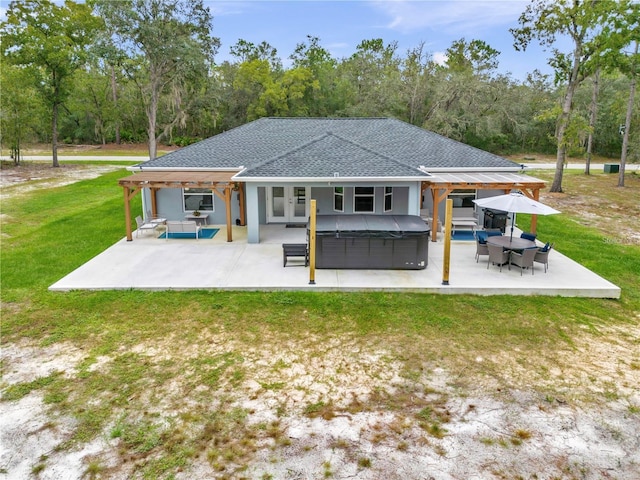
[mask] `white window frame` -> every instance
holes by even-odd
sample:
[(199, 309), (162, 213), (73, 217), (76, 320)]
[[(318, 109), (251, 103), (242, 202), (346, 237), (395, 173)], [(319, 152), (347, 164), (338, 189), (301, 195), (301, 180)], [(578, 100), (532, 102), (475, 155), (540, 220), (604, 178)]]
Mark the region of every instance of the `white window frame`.
[[(365, 186), (360, 187), (354, 187), (353, 194), (353, 213), (375, 213), (375, 187)], [(357, 210), (357, 198), (371, 198), (371, 202), (372, 210)], [(357, 189), (371, 189), (373, 193), (357, 193)]]
[[(384, 212), (389, 212), (393, 210), (393, 187), (384, 187), (384, 193), (383, 206)], [(387, 208), (387, 198), (389, 198), (390, 199), (389, 204), (389, 208)]]
[[(345, 187), (334, 187), (333, 198), (333, 211), (340, 212), (344, 212), (344, 191)], [(340, 198), (342, 207), (341, 209), (337, 209), (336, 206), (336, 202), (337, 198)], [(338, 192), (338, 189), (341, 189), (341, 192)]]
[[(212, 189), (192, 188), (187, 187), (182, 189), (182, 206), (185, 213), (194, 211), (211, 212), (215, 212), (215, 195)], [(211, 198), (211, 208), (201, 208), (200, 203), (196, 206), (194, 205), (195, 208), (187, 208), (187, 204), (186, 200), (188, 195), (207, 195), (210, 194)]]

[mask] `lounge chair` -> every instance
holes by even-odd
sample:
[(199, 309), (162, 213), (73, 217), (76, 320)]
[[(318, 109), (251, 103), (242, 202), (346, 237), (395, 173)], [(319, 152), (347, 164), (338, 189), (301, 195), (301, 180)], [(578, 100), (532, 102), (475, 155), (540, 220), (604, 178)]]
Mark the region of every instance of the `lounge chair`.
[(538, 251), (537, 247), (535, 248), (529, 248), (524, 250), (521, 254), (514, 251), (511, 252), (510, 265), (515, 265), (521, 268), (521, 276), (524, 269), (531, 267), (532, 275), (534, 274), (534, 270), (533, 266), (535, 257)]
[(554, 245), (553, 243), (548, 243), (538, 249), (534, 258), (534, 262), (540, 263), (544, 265), (544, 271), (546, 274), (548, 267), (548, 260), (549, 254)]
[(152, 210), (147, 210), (146, 215), (147, 213), (145, 221), (148, 223), (150, 223), (155, 220), (162, 218), (160, 215), (156, 215), (154, 216), (151, 211)]
[(156, 225), (151, 223), (147, 223), (143, 221), (142, 217), (139, 215), (135, 218), (137, 226), (136, 235), (138, 237), (141, 231), (154, 231), (156, 227)]
[(492, 263), (499, 266), (501, 271), (504, 264), (508, 264), (510, 255), (509, 251), (504, 251), (503, 247), (498, 245), (487, 244), (489, 255), (487, 265), (488, 270), (490, 264)]

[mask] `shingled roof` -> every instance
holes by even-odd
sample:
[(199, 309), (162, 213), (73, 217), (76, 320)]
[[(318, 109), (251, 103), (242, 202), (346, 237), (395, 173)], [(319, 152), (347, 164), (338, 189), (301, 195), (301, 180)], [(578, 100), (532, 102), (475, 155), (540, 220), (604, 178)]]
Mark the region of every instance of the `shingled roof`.
[(429, 175), (415, 168), (403, 164), (387, 156), (375, 152), (355, 143), (328, 132), (297, 148), (248, 169), (236, 176), (240, 178), (263, 177), (316, 178), (341, 177), (428, 177)]
[(338, 172), (340, 177), (378, 177), (423, 176), (418, 167), (425, 166), (424, 170), (517, 170), (519, 165), (503, 158), (398, 120), (389, 118), (262, 118), (141, 164), (142, 169), (221, 169), (246, 168), (241, 177), (326, 177)]

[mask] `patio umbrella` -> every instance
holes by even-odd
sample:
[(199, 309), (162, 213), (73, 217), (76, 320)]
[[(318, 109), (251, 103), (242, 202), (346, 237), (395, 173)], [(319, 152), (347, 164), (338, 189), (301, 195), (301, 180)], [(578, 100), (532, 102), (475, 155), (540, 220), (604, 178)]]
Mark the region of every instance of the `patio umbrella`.
[[(541, 215), (546, 215), (557, 214), (561, 212), (530, 198), (518, 192), (513, 192), (508, 194), (473, 200), (475, 204), (483, 208), (490, 208), (505, 211), (513, 214), (518, 213)], [(514, 223), (512, 220), (511, 231), (511, 239), (513, 235)]]

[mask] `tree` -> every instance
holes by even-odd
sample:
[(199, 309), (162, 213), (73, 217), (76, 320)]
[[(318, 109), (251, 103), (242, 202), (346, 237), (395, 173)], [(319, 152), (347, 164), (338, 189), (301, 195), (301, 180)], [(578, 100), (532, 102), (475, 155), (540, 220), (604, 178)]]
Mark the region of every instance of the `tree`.
[(553, 48), (553, 56), (549, 63), (553, 66), (556, 73), (556, 81), (561, 82), (566, 81), (566, 89), (556, 127), (557, 150), (555, 175), (550, 192), (562, 192), (562, 180), (567, 144), (565, 136), (570, 125), (573, 97), (578, 86), (594, 69), (592, 59), (597, 58), (608, 48), (610, 28), (620, 11), (620, 4), (614, 0), (532, 0), (519, 19), (520, 27), (510, 30), (514, 37), (516, 50), (524, 50), (535, 38), (544, 46), (551, 47), (555, 42), (557, 36), (568, 36), (573, 44), (573, 50), (569, 55)]
[(306, 89), (304, 100), (308, 107), (308, 114), (312, 116), (326, 116), (334, 112), (343, 106), (341, 102), (342, 96), (337, 86), (336, 70), (337, 62), (325, 48), (321, 46), (319, 38), (308, 35), (307, 42), (297, 44), (294, 53), (289, 57), (293, 62), (293, 69), (303, 69), (310, 72), (315, 82), (315, 88)]
[(447, 66), (451, 72), (471, 74), (487, 79), (498, 68), (498, 57), (500, 53), (485, 42), (480, 40), (473, 40), (467, 43), (464, 38), (452, 42), (454, 43), (446, 50)]
[(585, 167), (585, 174), (590, 175), (590, 166), (592, 158), (593, 144), (595, 124), (596, 124), (598, 100), (600, 79), (600, 68), (597, 68), (593, 77), (593, 84), (592, 97), (590, 106), (589, 125), (589, 133), (587, 147), (587, 155)]
[(0, 23), (0, 34), (3, 38), (2, 47), (2, 56), (8, 63), (22, 66), (28, 69), (34, 80), (34, 84), (51, 109), (52, 146), (53, 166), (58, 168), (58, 124), (59, 108), (69, 96), (73, 73), (83, 66), (86, 58), (86, 49), (101, 24), (99, 19), (91, 15), (91, 10), (85, 5), (66, 0), (62, 7), (48, 0), (23, 0), (11, 2), (7, 14), (7, 21)]
[[(608, 60), (630, 79), (629, 94), (627, 105), (620, 164), (618, 186), (624, 188), (624, 179), (625, 169), (629, 147), (629, 140), (637, 79), (640, 74), (640, 57), (639, 53), (640, 33), (640, 5), (633, 1), (626, 1), (622, 7), (623, 15), (620, 21), (616, 23), (610, 32), (614, 46), (609, 50)], [(631, 45), (635, 45), (632, 53), (624, 50)]]
[(640, 59), (638, 51), (639, 42), (636, 38), (634, 51), (629, 57), (627, 66), (625, 66), (625, 70), (630, 78), (629, 96), (625, 119), (625, 126), (623, 134), (623, 142), (622, 146), (620, 167), (618, 185), (620, 187), (624, 187), (624, 175), (628, 152), (629, 140), (631, 125), (637, 78), (640, 74)]
[(38, 126), (38, 122), (43, 116), (43, 103), (34, 86), (29, 85), (29, 72), (20, 66), (6, 65), (0, 71), (0, 85), (2, 85), (2, 95), (0, 95), (0, 129), (3, 144), (8, 144), (14, 164), (18, 165), (21, 160), (21, 143), (29, 139)]
[(363, 40), (357, 47), (356, 53), (342, 63), (341, 68), (347, 81), (351, 84), (351, 98), (344, 112), (348, 115), (363, 116), (396, 116), (401, 107), (400, 94), (400, 60), (396, 54), (397, 48), (397, 42), (392, 42), (385, 46), (382, 39)]
[(433, 77), (435, 65), (430, 54), (425, 51), (425, 43), (421, 41), (418, 46), (407, 51), (407, 55), (402, 64), (402, 93), (404, 101), (408, 110), (405, 118), (408, 122), (419, 126), (425, 118), (424, 108), (429, 91), (429, 82)]
[(239, 39), (237, 43), (230, 48), (230, 53), (242, 62), (254, 60), (265, 60), (269, 62), (272, 71), (282, 71), (282, 62), (277, 52), (277, 49), (272, 46), (267, 42), (263, 41), (257, 46), (251, 42)]
[(430, 106), (424, 122), (424, 126), (452, 138), (485, 148), (488, 141), (499, 137), (503, 119), (496, 116), (498, 104), (504, 96), (510, 82), (505, 78), (493, 78), (498, 63), (497, 57), (500, 53), (484, 42), (477, 40), (467, 42), (464, 38), (453, 42), (451, 47), (446, 51), (447, 63), (436, 67), (434, 91), (429, 100)]
[[(126, 73), (138, 86), (148, 122), (147, 127), (150, 159), (157, 157), (157, 144), (164, 136), (169, 136), (172, 128), (185, 120), (185, 108), (183, 104), (182, 87), (189, 79), (209, 75), (220, 41), (211, 35), (213, 18), (202, 0), (124, 0), (117, 2), (109, 0), (94, 0), (90, 2), (105, 20), (108, 28), (114, 34), (114, 42), (129, 59), (125, 66)], [(169, 106), (163, 110), (168, 117), (160, 130), (158, 117), (164, 96), (168, 97)]]

